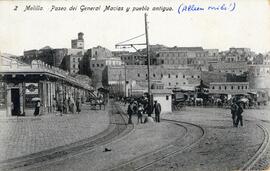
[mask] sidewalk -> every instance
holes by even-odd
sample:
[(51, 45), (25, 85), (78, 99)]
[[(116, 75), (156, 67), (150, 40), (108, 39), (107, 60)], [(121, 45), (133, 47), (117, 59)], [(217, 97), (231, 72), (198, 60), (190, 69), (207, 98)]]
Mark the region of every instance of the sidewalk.
[(109, 123), (109, 116), (107, 110), (88, 110), (91, 108), (84, 105), (81, 114), (73, 114), (61, 115), (49, 114), (36, 117), (10, 117), (5, 119), (3, 118), (0, 119), (0, 161), (22, 156), (33, 153), (68, 144), (87, 138), (91, 137), (103, 131), (108, 127)]

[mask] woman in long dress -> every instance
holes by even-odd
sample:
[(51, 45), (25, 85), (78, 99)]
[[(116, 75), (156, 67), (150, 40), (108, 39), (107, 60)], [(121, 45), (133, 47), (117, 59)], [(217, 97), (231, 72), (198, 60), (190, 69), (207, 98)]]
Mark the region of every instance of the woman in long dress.
[(35, 107), (34, 116), (35, 116), (39, 115), (40, 107), (40, 101), (37, 101)]

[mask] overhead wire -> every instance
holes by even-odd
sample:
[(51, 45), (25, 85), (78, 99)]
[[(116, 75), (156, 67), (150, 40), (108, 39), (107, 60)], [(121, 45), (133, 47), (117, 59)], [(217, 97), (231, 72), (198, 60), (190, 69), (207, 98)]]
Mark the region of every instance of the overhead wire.
[(127, 42), (135, 39), (141, 37), (145, 35), (145, 33), (140, 35), (139, 35), (130, 39), (126, 40), (122, 42), (117, 43), (116, 45), (119, 45)]

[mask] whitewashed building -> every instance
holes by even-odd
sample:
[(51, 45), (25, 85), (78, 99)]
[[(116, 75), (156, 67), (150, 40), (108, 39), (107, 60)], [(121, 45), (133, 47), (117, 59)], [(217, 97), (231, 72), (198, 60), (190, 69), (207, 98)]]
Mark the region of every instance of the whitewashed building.
[(156, 102), (160, 103), (161, 107), (161, 114), (164, 113), (168, 113), (172, 112), (172, 91), (168, 89), (152, 89), (151, 92), (153, 96), (153, 101), (158, 101)]

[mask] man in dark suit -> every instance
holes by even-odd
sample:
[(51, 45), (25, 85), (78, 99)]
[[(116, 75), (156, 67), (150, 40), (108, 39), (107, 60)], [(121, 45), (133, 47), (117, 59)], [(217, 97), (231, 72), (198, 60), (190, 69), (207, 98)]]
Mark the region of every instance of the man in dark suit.
[(132, 116), (134, 113), (133, 108), (134, 110), (133, 102), (130, 102), (130, 104), (128, 106), (127, 112), (129, 117), (128, 120), (128, 124), (132, 124)]
[(236, 127), (236, 119), (238, 110), (238, 106), (235, 101), (234, 99), (233, 102), (231, 106), (231, 111), (233, 123), (233, 126)]
[(237, 128), (240, 120), (240, 125), (243, 126), (243, 115), (242, 117), (243, 110), (242, 103), (239, 102), (238, 104), (237, 117), (236, 124), (236, 126)]
[(154, 103), (155, 117), (156, 122), (160, 122), (160, 118), (161, 108), (160, 102), (159, 104), (155, 99)]

